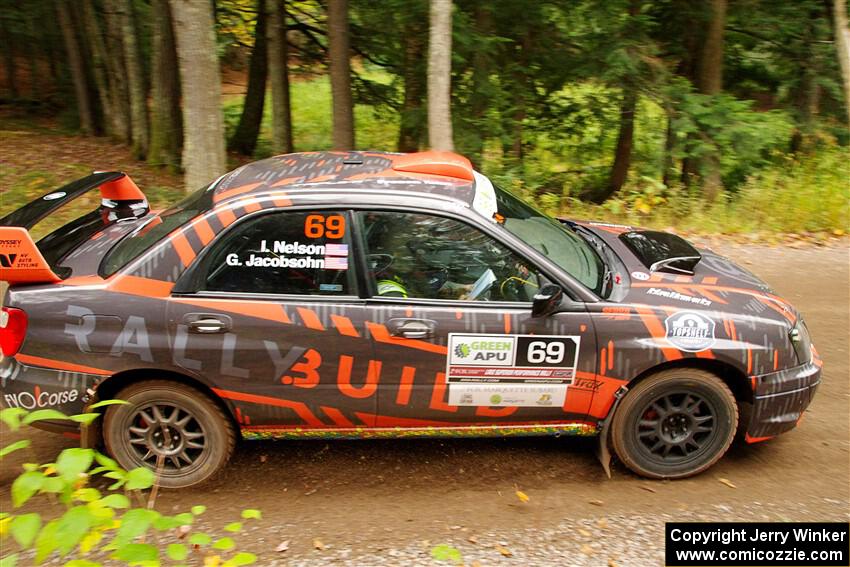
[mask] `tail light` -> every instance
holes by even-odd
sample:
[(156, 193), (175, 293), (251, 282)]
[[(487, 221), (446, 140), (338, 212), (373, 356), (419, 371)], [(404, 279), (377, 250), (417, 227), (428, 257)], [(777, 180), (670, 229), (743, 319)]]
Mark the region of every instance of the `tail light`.
[(23, 310), (15, 308), (4, 307), (0, 309), (0, 350), (4, 356), (10, 357), (15, 355), (19, 350), (24, 340), (26, 333), (28, 320), (26, 314)]

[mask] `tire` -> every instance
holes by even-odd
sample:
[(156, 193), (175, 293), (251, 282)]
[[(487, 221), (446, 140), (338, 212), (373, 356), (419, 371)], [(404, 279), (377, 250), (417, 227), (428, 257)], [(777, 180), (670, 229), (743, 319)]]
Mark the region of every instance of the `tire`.
[(736, 433), (738, 421), (738, 406), (730, 389), (719, 377), (707, 371), (689, 368), (681, 368), (662, 371), (648, 377), (631, 389), (618, 407), (612, 421), (611, 440), (615, 453), (626, 466), (638, 475), (655, 479), (677, 479), (696, 475), (709, 468), (725, 454)]
[[(184, 488), (207, 480), (224, 466), (232, 455), (235, 445), (236, 435), (231, 421), (217, 404), (201, 391), (181, 383), (162, 380), (151, 380), (132, 384), (115, 396), (129, 403), (125, 404), (108, 406), (103, 423), (104, 443), (109, 454), (126, 470), (144, 466), (156, 472), (158, 461), (161, 465), (158, 485), (168, 488)], [(159, 427), (151, 426), (159, 422)]]

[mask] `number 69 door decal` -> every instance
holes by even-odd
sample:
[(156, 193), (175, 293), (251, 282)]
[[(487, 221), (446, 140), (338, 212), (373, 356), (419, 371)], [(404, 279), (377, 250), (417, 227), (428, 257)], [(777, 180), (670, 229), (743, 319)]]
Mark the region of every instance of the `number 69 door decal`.
[(453, 405), (470, 406), (560, 406), (564, 403), (567, 388), (574, 380), (580, 344), (580, 336), (512, 335), (461, 334), (450, 333), (449, 338), (446, 375), (449, 393), (449, 403)]

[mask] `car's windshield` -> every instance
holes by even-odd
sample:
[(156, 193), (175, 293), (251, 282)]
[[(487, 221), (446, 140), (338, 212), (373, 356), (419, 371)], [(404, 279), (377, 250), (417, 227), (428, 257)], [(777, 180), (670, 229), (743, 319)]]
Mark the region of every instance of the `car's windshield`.
[(100, 276), (109, 277), (145, 252), (171, 232), (188, 221), (211, 207), (211, 196), (206, 187), (193, 193), (180, 202), (156, 216), (152, 217), (138, 228), (122, 239), (108, 252), (100, 266)]
[(549, 258), (591, 290), (600, 293), (603, 287), (604, 265), (594, 249), (579, 236), (554, 219), (538, 211), (503, 189), (495, 187), (498, 214), (504, 217), (503, 226), (513, 234)]

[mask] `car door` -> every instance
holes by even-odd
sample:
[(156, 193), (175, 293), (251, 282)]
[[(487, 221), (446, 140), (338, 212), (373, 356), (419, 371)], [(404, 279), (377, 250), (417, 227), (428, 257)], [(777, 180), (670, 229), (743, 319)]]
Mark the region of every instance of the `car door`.
[(439, 426), (444, 425), (562, 423), (584, 420), (593, 394), (587, 379), (595, 371), (596, 347), (592, 324), (583, 304), (575, 303), (567, 311), (540, 318), (531, 317), (532, 297), (548, 277), (530, 262), (498, 241), (495, 236), (458, 218), (411, 211), (378, 210), (355, 213), (366, 265), (368, 326), (381, 367), (377, 426)]
[(350, 218), (348, 212), (336, 210), (281, 210), (258, 213), (239, 221), (213, 241), (177, 284), (168, 308), (174, 366), (199, 376), (235, 406), (236, 416), (244, 430), (323, 428), (351, 428), (370, 424), (377, 402), (376, 388), (368, 373), (373, 364), (373, 350), (365, 332), (365, 306), (358, 294), (351, 253)]

